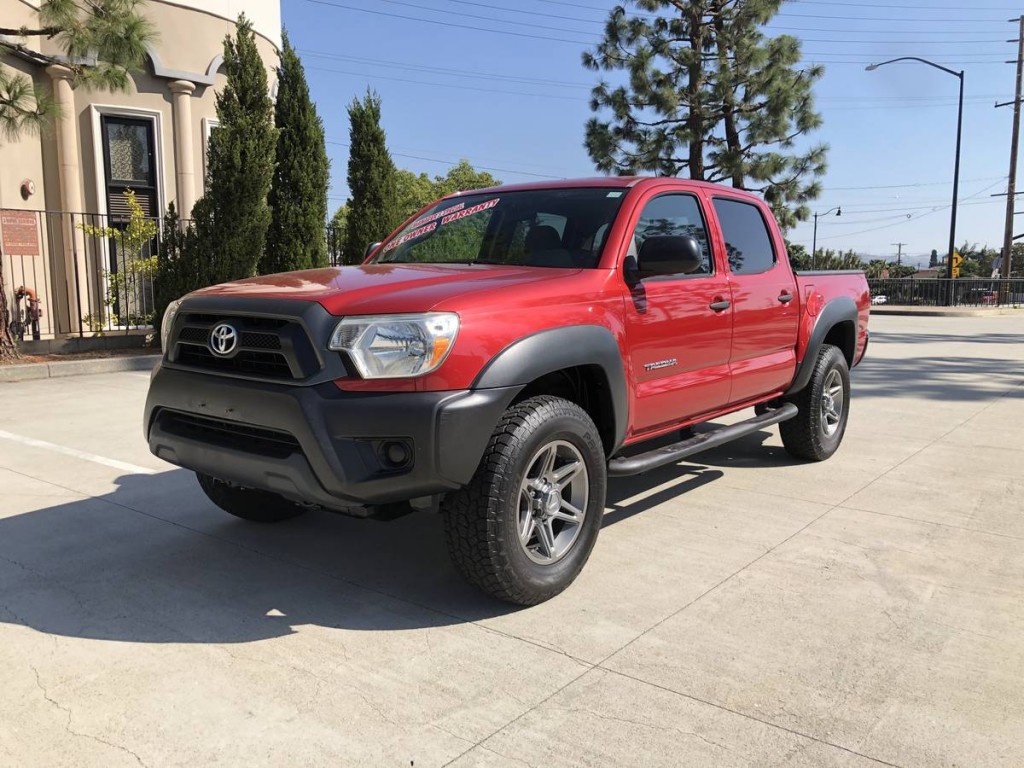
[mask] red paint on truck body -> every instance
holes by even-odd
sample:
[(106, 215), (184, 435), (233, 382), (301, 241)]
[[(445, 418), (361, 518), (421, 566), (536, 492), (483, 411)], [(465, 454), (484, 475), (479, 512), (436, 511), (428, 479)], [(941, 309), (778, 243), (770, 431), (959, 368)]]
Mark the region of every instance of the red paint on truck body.
[[(206, 288), (195, 295), (241, 296), (316, 301), (336, 316), (442, 311), (457, 312), (461, 323), (458, 338), (448, 358), (436, 372), (418, 378), (366, 381), (354, 376), (336, 381), (338, 388), (363, 391), (430, 391), (468, 388), (493, 357), (516, 341), (543, 330), (572, 325), (603, 325), (619, 343), (629, 391), (629, 422), (626, 443), (634, 442), (782, 395), (793, 382), (819, 315), (808, 311), (809, 296), (818, 295), (822, 306), (840, 297), (851, 297), (858, 310), (854, 362), (859, 362), (867, 345), (867, 324), (870, 303), (865, 275), (849, 273), (798, 275), (789, 266), (784, 240), (767, 205), (755, 196), (727, 187), (678, 179), (609, 177), (495, 188), (494, 193), (521, 190), (593, 187), (623, 189), (623, 205), (609, 230), (599, 266), (585, 270), (476, 264), (373, 264), (306, 271), (254, 278)], [(688, 194), (699, 200), (713, 253), (714, 275), (644, 280), (631, 286), (624, 277), (624, 263), (639, 215), (648, 201), (665, 194)], [(736, 274), (730, 267), (714, 201), (723, 199), (756, 205), (767, 225), (775, 255), (775, 266), (759, 274)], [(728, 300), (728, 310), (712, 311), (710, 304)], [(645, 366), (674, 359), (672, 367), (650, 369)], [(492, 190), (473, 190), (475, 196)]]

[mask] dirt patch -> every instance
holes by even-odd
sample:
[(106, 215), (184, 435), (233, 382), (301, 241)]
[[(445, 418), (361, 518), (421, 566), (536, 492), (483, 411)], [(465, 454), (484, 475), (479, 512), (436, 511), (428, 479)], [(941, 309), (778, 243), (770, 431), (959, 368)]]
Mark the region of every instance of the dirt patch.
[(141, 356), (159, 354), (159, 348), (153, 347), (85, 351), (62, 354), (47, 354), (43, 355), (25, 354), (16, 359), (0, 359), (0, 365), (12, 365), (59, 362), (64, 361)]

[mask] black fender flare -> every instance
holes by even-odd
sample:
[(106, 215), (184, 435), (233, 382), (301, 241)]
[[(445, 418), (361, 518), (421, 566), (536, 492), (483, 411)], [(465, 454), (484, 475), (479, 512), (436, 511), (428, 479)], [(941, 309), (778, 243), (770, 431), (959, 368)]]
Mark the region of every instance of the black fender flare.
[[(819, 314), (813, 329), (802, 361), (798, 369), (793, 383), (786, 394), (792, 395), (806, 387), (809, 381), (825, 338), (836, 325), (843, 322), (852, 322), (854, 329), (858, 326), (858, 309), (853, 299), (847, 296), (841, 296), (830, 301)], [(856, 335), (853, 342), (856, 348)]]
[(489, 361), (471, 385), (473, 389), (524, 386), (548, 374), (564, 369), (585, 366), (598, 366), (605, 375), (611, 400), (614, 422), (613, 448), (617, 450), (625, 439), (628, 422), (628, 392), (622, 355), (616, 339), (607, 327), (596, 325), (577, 325), (544, 330), (522, 338), (509, 345)]

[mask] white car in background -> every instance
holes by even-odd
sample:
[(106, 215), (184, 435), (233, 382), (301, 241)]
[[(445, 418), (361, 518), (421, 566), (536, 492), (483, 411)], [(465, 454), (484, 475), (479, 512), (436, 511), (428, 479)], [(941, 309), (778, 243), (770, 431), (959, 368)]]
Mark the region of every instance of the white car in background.
[(888, 297), (883, 294), (882, 294), (871, 297), (871, 305), (879, 305), (888, 303)]

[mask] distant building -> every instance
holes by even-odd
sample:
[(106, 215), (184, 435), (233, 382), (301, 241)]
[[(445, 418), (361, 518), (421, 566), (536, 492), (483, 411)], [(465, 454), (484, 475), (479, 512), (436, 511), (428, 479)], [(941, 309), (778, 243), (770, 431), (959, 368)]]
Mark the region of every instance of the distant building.
[[(147, 215), (159, 217), (171, 201), (186, 218), (204, 187), (205, 148), (216, 123), (215, 94), (226, 82), (221, 70), (224, 41), (242, 10), (253, 24), (259, 50), (269, 70), (272, 92), (281, 32), (280, 0), (150, 0), (141, 8), (158, 32), (142, 72), (134, 73), (129, 92), (112, 93), (71, 88), (69, 69), (39, 61), (30, 55), (3, 55), (0, 66), (21, 73), (52, 94), (63, 112), (53, 127), (41, 135), (26, 134), (15, 140), (0, 139), (0, 209), (5, 211), (11, 232), (19, 221), (27, 232), (28, 216), (9, 211), (35, 211), (39, 254), (24, 254), (31, 246), (8, 247), (1, 261), (9, 301), (17, 284), (30, 284), (43, 298), (48, 334), (82, 332), (81, 317), (97, 317), (103, 312), (105, 276), (118, 270), (107, 243), (92, 243), (82, 235), (78, 215), (101, 224), (115, 225), (125, 216), (124, 189), (132, 188)], [(39, 0), (0, 0), (0, 14), (7, 28), (37, 27)], [(60, 55), (58, 41), (27, 37), (22, 42), (47, 55)]]

